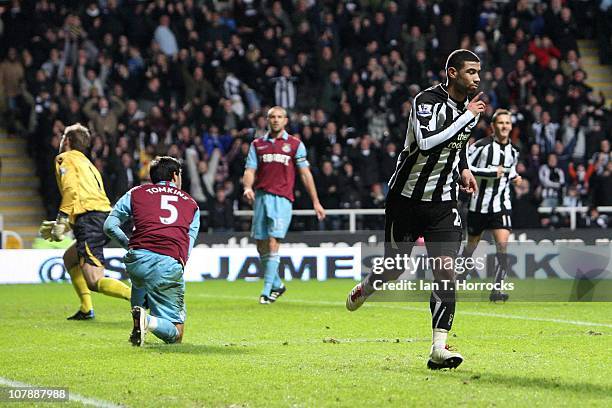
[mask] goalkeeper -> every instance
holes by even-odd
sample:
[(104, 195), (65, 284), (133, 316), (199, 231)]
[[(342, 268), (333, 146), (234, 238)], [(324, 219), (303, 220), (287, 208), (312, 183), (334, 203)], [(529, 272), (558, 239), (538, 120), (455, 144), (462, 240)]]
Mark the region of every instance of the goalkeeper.
[(46, 240), (61, 241), (64, 237), (64, 233), (73, 229), (76, 242), (67, 249), (63, 257), (65, 267), (70, 275), (73, 286), (81, 302), (80, 309), (67, 320), (88, 320), (94, 318), (94, 314), (90, 291), (100, 292), (106, 295), (129, 300), (131, 295), (131, 289), (121, 281), (104, 276), (104, 261), (103, 248), (109, 241), (103, 231), (103, 225), (111, 209), (110, 203), (105, 193), (101, 176), (99, 172), (85, 155), (91, 140), (90, 134), (87, 128), (78, 123), (66, 128), (60, 142), (60, 152), (55, 161), (56, 178), (62, 198), (56, 221), (44, 221), (40, 229), (41, 236)]

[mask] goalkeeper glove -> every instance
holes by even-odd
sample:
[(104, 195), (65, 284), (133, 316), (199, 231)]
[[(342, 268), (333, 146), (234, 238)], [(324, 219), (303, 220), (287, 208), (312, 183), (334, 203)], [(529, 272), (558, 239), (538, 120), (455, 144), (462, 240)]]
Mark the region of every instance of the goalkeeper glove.
[(39, 230), (39, 233), (44, 240), (48, 240), (48, 241), (52, 240), (51, 231), (56, 222), (57, 221), (43, 221)]
[(64, 233), (70, 230), (69, 220), (68, 216), (62, 213), (59, 213), (55, 222), (51, 230), (51, 237), (53, 240), (58, 242), (64, 240)]

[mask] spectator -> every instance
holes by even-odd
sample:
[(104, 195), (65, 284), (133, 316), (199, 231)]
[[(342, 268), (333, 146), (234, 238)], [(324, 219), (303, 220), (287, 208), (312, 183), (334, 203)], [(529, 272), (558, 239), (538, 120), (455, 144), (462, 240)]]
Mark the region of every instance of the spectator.
[[(281, 75), (273, 79), (275, 100), (275, 105), (280, 106), (290, 111), (295, 107), (298, 97), (295, 82), (297, 82), (297, 78), (292, 75), (290, 67), (284, 64), (281, 69)], [(275, 2), (276, 5), (278, 2)]]
[[(359, 140), (357, 148), (352, 151), (349, 156), (359, 175), (363, 188), (369, 192), (373, 184), (378, 183), (380, 176), (379, 165), (380, 167), (380, 157), (378, 149), (374, 144), (370, 135), (365, 133)], [(361, 201), (364, 202), (363, 198)]]
[(600, 147), (599, 151), (595, 152), (592, 157), (590, 162), (594, 164), (595, 168), (595, 174), (602, 174), (605, 168), (612, 158), (612, 153), (610, 150), (610, 144), (609, 140), (605, 139), (600, 142)]
[(535, 88), (536, 82), (532, 73), (527, 68), (525, 60), (520, 59), (517, 60), (515, 69), (509, 73), (507, 78), (508, 86), (511, 92), (511, 102), (522, 104), (525, 104), (528, 98), (532, 93), (533, 89)]
[(566, 125), (562, 128), (561, 135), (561, 140), (568, 149), (571, 155), (571, 159), (576, 163), (583, 163), (586, 155), (586, 140), (585, 129), (580, 124), (578, 115), (574, 113), (570, 114), (570, 115)]
[(590, 189), (589, 181), (594, 172), (595, 168), (593, 163), (589, 163), (587, 168), (583, 163), (578, 163), (575, 167), (574, 163), (570, 162), (568, 168), (568, 174), (571, 185), (575, 186), (578, 193), (581, 197), (583, 201), (587, 200), (589, 195)]
[(209, 231), (222, 232), (233, 231), (234, 225), (233, 207), (230, 199), (226, 195), (226, 190), (222, 188), (218, 188), (215, 194), (214, 200), (210, 200), (208, 207), (208, 217), (206, 218), (208, 221)]
[(219, 148), (222, 154), (227, 153), (230, 147), (232, 141), (231, 137), (227, 134), (220, 134), (218, 126), (212, 125), (208, 131), (203, 134), (202, 139), (202, 143), (207, 154), (210, 156), (215, 148)]
[[(325, 159), (321, 166), (321, 172), (317, 177), (317, 189), (321, 204), (325, 208), (339, 208), (340, 202), (340, 192), (342, 188), (339, 177), (335, 173), (331, 161)], [(320, 229), (339, 229), (340, 223), (340, 219), (338, 216), (328, 215), (320, 224)]]
[(540, 217), (538, 210), (541, 201), (538, 188), (533, 189), (528, 179), (523, 179), (522, 183), (515, 187), (515, 198), (513, 202), (512, 221), (513, 228), (519, 229), (526, 228), (538, 228), (541, 226), (540, 221)]
[(111, 181), (112, 185), (112, 196), (111, 201), (113, 202), (122, 196), (133, 187), (140, 184), (138, 173), (134, 165), (132, 154), (125, 150), (120, 157), (119, 167), (113, 170), (114, 177)]
[(565, 176), (562, 170), (557, 165), (557, 155), (551, 152), (547, 157), (547, 163), (541, 166), (539, 170), (539, 181), (542, 188), (542, 206), (547, 207), (554, 207), (558, 206), (563, 196), (563, 189), (565, 186)]
[(159, 20), (159, 26), (155, 29), (154, 38), (157, 43), (158, 43), (160, 48), (163, 53), (169, 56), (175, 56), (178, 52), (178, 47), (175, 35), (174, 34), (170, 27), (170, 17), (167, 15), (162, 15)]
[[(45, 198), (54, 196), (54, 180), (46, 180), (54, 135), (67, 123), (90, 121), (94, 140), (91, 156), (108, 181), (120, 178), (124, 153), (132, 157), (131, 171), (145, 179), (149, 161), (158, 154), (169, 154), (185, 161), (184, 186), (202, 203), (214, 195), (213, 185), (227, 185), (226, 199), (242, 209), (245, 205), (233, 188), (239, 181), (249, 141), (267, 132), (261, 118), (273, 103), (291, 108), (290, 131), (303, 139), (315, 174), (327, 159), (338, 178), (338, 206), (353, 207), (368, 206), (380, 183), (383, 193), (402, 146), (416, 93), (446, 79), (442, 67), (447, 52), (459, 45), (473, 49), (482, 59), (481, 87), (486, 90), (491, 108), (482, 116), (474, 135), (483, 137), (494, 107), (511, 108), (516, 131), (512, 140), (521, 146), (520, 169), (531, 182), (531, 194), (537, 197), (542, 155), (558, 151), (557, 170), (567, 166), (567, 177), (585, 204), (594, 192), (601, 201), (609, 157), (609, 111), (604, 98), (589, 87), (575, 41), (593, 26), (604, 40), (608, 15), (600, 6), (582, 10), (573, 2), (551, 0), (548, 7), (541, 2), (481, 2), (483, 6), (419, 0), (408, 2), (322, 2), (334, 6), (322, 9), (319, 1), (239, 0), (231, 2), (179, 0), (125, 5), (112, 0), (106, 2), (89, 2), (76, 12), (76, 2), (65, 2), (58, 8), (51, 2), (38, 2), (34, 8), (14, 8), (3, 16), (5, 33), (0, 39), (7, 53), (0, 65), (0, 85), (4, 92), (0, 110), (10, 134), (27, 133), (27, 149), (35, 160)], [(604, 56), (610, 41), (605, 41), (599, 52)], [(566, 193), (560, 189), (557, 202), (563, 202)], [(370, 135), (369, 149), (360, 137)], [(23, 30), (29, 23), (34, 31)]]
[(604, 169), (601, 173), (597, 174), (592, 177), (593, 200), (593, 204), (597, 206), (612, 206), (612, 161), (608, 161)]
[[(92, 123), (92, 128), (97, 134), (110, 136), (114, 138), (116, 136), (118, 127), (119, 119), (123, 114), (125, 110), (125, 105), (122, 100), (115, 96), (110, 96), (113, 105), (109, 104), (109, 100), (103, 97), (97, 99), (91, 98), (83, 107), (83, 111), (85, 115)], [(93, 106), (97, 104), (97, 108), (95, 110)]]
[(24, 119), (19, 113), (20, 107), (23, 103), (22, 95), (25, 76), (25, 72), (23, 64), (17, 58), (17, 52), (15, 48), (11, 47), (8, 51), (7, 57), (0, 64), (0, 84), (4, 90), (4, 94), (7, 100), (9, 121), (8, 119), (9, 133), (14, 133), (16, 130), (16, 120), (20, 119)]
[(605, 214), (601, 214), (598, 210), (596, 206), (589, 207), (589, 211), (585, 219), (585, 226), (593, 228), (608, 228), (609, 222), (609, 217)]
[(552, 122), (550, 114), (545, 110), (541, 115), (541, 120), (534, 123), (532, 127), (535, 137), (536, 143), (540, 146), (540, 150), (543, 155), (547, 155), (553, 151), (557, 138), (557, 134), (559, 130), (559, 124)]

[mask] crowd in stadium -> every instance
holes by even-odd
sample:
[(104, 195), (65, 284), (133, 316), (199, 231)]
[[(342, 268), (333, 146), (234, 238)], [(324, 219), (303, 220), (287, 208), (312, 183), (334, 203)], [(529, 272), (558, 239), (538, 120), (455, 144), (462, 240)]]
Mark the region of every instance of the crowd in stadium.
[[(428, 86), (445, 81), (444, 60), (457, 47), (473, 50), (482, 60), (481, 87), (489, 106), (473, 133), (475, 140), (490, 135), (490, 117), (497, 107), (510, 109), (513, 114), (513, 141), (522, 152), (518, 171), (526, 182), (515, 190), (513, 223), (516, 228), (568, 225), (566, 216), (540, 217), (537, 207), (612, 205), (611, 119), (603, 97), (586, 84), (576, 39), (597, 37), (609, 25), (612, 8), (607, 2), (563, 1), (426, 1), (339, 0), (127, 1), (113, 0), (56, 2), (45, 0), (30, 2), (14, 0), (2, 8), (0, 82), (7, 103), (0, 107), (9, 124), (8, 134), (28, 137), (29, 152), (35, 159), (49, 218), (55, 216), (60, 201), (52, 165), (64, 127), (78, 121), (89, 126), (93, 135), (91, 158), (104, 177), (106, 190), (112, 202), (147, 177), (149, 161), (157, 154), (167, 154), (184, 161), (184, 187), (209, 214), (202, 227), (217, 231), (248, 230), (249, 220), (234, 217), (233, 210), (249, 208), (241, 197), (241, 179), (250, 142), (266, 132), (266, 110), (275, 104), (285, 107), (291, 115), (287, 131), (303, 140), (324, 208), (383, 208), (387, 183), (402, 147), (413, 96)], [(606, 227), (608, 218), (592, 209), (578, 225)], [(303, 225), (297, 218), (295, 228), (344, 228), (342, 219), (329, 216), (323, 225)], [(299, 182), (294, 208), (307, 208), (311, 203)], [(364, 218), (362, 228), (382, 229), (379, 218)]]

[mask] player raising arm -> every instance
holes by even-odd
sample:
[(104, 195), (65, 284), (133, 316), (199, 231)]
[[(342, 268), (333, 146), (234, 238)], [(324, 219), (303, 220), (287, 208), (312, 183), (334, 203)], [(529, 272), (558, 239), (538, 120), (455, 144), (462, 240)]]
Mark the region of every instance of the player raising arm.
[[(430, 297), (430, 304), (432, 328), (432, 347), (427, 365), (430, 369), (455, 368), (464, 360), (459, 353), (448, 351), (446, 341), (454, 319), (456, 300), (454, 286), (455, 273), (453, 266), (462, 238), (461, 221), (457, 207), (458, 186), (469, 194), (477, 190), (476, 181), (470, 171), (466, 154), (466, 146), (472, 130), (486, 106), (480, 99), (481, 93), (472, 98), (479, 86), (480, 59), (469, 50), (459, 49), (450, 54), (446, 62), (447, 84), (439, 84), (418, 94), (415, 98), (409, 120), (404, 150), (399, 155), (396, 170), (390, 179), (385, 212), (385, 257), (390, 258), (399, 253), (411, 253), (413, 242), (421, 236), (425, 238), (428, 257), (435, 259), (433, 270), (435, 285)], [(346, 308), (351, 311), (358, 309), (373, 292), (375, 281), (396, 280), (403, 271), (398, 268), (385, 271), (382, 275), (371, 273), (347, 295)], [(401, 242), (408, 242), (403, 248)]]
[(259, 299), (260, 304), (268, 304), (273, 302), (286, 291), (278, 274), (279, 260), (278, 252), (281, 239), (285, 237), (291, 221), (294, 196), (295, 171), (296, 167), (313, 203), (313, 206), (319, 220), (325, 219), (325, 212), (319, 201), (314, 182), (306, 156), (305, 146), (299, 139), (288, 134), (285, 130), (288, 119), (284, 108), (276, 106), (268, 111), (268, 121), (269, 133), (253, 141), (250, 147), (243, 178), (244, 196), (254, 207), (251, 235), (257, 242), (257, 248), (264, 270), (264, 286)]
[(63, 258), (65, 267), (71, 277), (73, 286), (81, 302), (80, 309), (68, 320), (86, 320), (94, 318), (94, 314), (90, 291), (96, 291), (116, 298), (130, 299), (130, 288), (119, 280), (104, 276), (104, 259), (103, 248), (109, 241), (103, 231), (103, 225), (111, 208), (110, 203), (105, 193), (101, 175), (85, 154), (90, 145), (91, 137), (87, 128), (78, 123), (66, 128), (60, 142), (60, 153), (55, 160), (56, 178), (62, 198), (56, 221), (44, 221), (40, 229), (41, 236), (46, 240), (63, 241), (65, 232), (73, 229), (76, 242), (65, 251)]
[[(132, 298), (132, 316), (134, 325), (130, 340), (134, 346), (143, 346), (146, 331), (150, 332), (167, 343), (181, 343), (186, 315), (184, 301), (185, 284), (183, 277), (184, 267), (198, 234), (200, 225), (200, 214), (197, 204), (190, 195), (181, 190), (181, 167), (179, 161), (171, 157), (163, 156), (152, 161), (150, 167), (150, 177), (153, 184), (146, 184), (133, 188), (120, 198), (104, 225), (104, 231), (128, 251), (124, 258), (124, 263), (133, 285)], [(132, 236), (129, 240), (119, 226), (129, 218), (133, 218), (134, 230)], [(145, 305), (150, 308), (150, 315), (146, 314)]]

